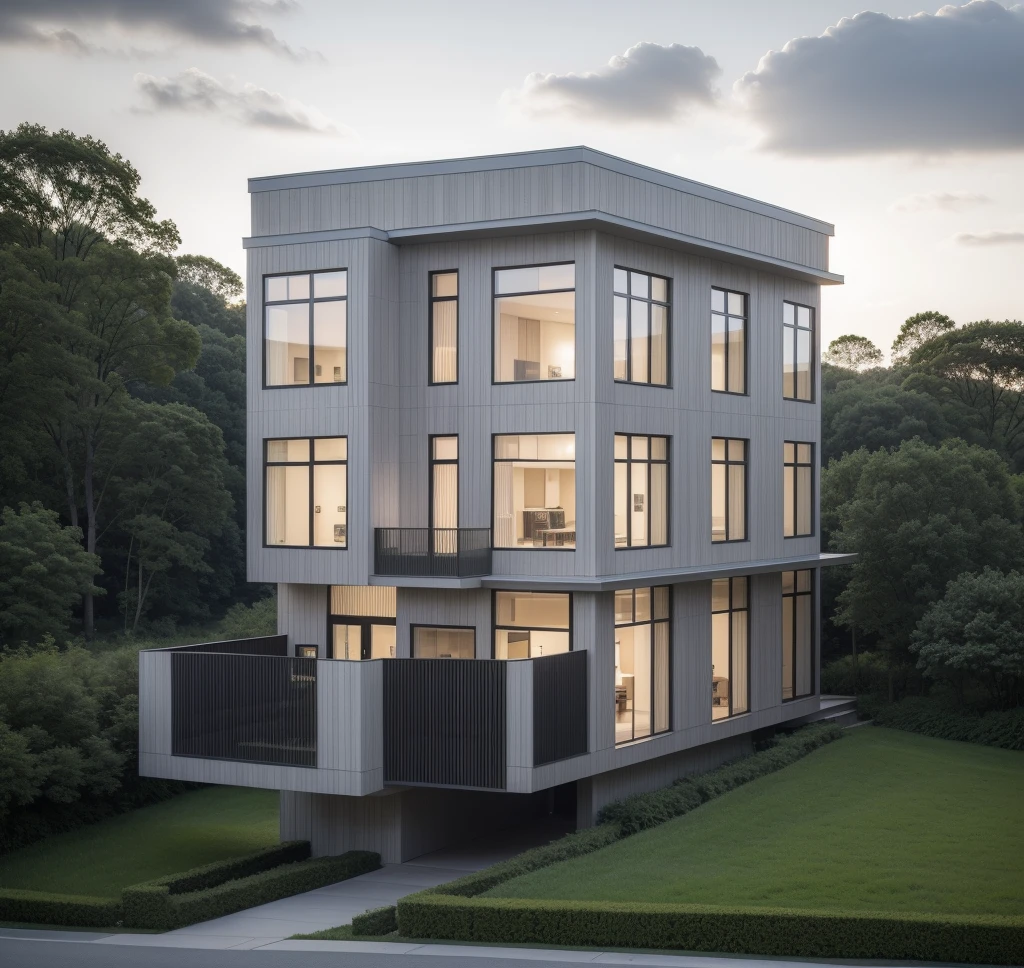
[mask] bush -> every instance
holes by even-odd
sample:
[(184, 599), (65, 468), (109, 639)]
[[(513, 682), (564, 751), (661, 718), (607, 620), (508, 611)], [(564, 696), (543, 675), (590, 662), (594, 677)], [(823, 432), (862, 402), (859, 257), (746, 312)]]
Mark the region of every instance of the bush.
[(383, 936), (397, 931), (396, 907), (392, 905), (370, 910), (354, 917), (351, 923), (352, 936)]
[(940, 700), (928, 697), (908, 697), (896, 703), (860, 703), (878, 725), (910, 731), (945, 739), (977, 743), (1012, 750), (1024, 751), (1024, 708), (990, 712), (979, 714), (955, 710)]
[(130, 927), (168, 930), (232, 913), (247, 908), (321, 887), (377, 869), (381, 866), (379, 854), (365, 851), (351, 851), (340, 856), (317, 858), (290, 863), (244, 877), (226, 881), (204, 889), (172, 894), (165, 879), (125, 888), (122, 897), (125, 924)]
[(826, 694), (850, 696), (864, 694), (886, 695), (888, 691), (888, 669), (884, 655), (874, 652), (864, 652), (858, 655), (856, 677), (854, 676), (852, 656), (844, 656), (825, 664), (821, 671), (821, 693)]
[(310, 859), (311, 849), (308, 841), (289, 841), (239, 857), (220, 861), (147, 883), (167, 885), (170, 895), (187, 893), (211, 888), (232, 880), (246, 877), (287, 864)]
[(277, 597), (273, 595), (247, 606), (242, 603), (237, 603), (229, 608), (220, 625), (219, 633), (224, 639), (246, 638), (273, 635), (277, 633)]
[(65, 895), (24, 890), (0, 889), (0, 921), (9, 921), (33, 924), (50, 924), (77, 927), (111, 927), (118, 924), (122, 916), (120, 903), (110, 899), (76, 895)]
[(546, 944), (595, 947), (648, 948), (812, 958), (897, 959), (1008, 965), (1024, 963), (1024, 917), (964, 916), (856, 913), (833, 914), (781, 909), (736, 909), (691, 905), (555, 901), (453, 897), (422, 893), (398, 901), (402, 936), (497, 943)]

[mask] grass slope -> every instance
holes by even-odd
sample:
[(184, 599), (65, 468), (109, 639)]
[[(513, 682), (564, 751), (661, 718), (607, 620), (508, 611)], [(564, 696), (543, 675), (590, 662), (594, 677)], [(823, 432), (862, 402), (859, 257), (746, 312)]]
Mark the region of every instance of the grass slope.
[(517, 878), (493, 889), (485, 896), (557, 899), (666, 902), (844, 911), (1020, 914), (1024, 906), (1024, 824), (1020, 823), (1024, 792), (1024, 754), (866, 726), (776, 774), (752, 782), (677, 819), (591, 854)]
[(168, 801), (143, 808), (74, 831), (54, 836), (0, 858), (0, 887), (119, 898), (122, 887), (247, 853), (278, 843), (278, 793), (274, 791), (227, 787), (212, 787), (182, 794)]

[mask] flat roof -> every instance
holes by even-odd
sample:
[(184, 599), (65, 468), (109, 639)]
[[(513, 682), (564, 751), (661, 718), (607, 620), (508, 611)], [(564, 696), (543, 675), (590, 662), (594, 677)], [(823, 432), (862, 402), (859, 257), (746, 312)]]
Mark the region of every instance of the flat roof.
[(251, 193), (405, 178), (502, 170), (561, 164), (585, 163), (631, 177), (790, 223), (830, 236), (834, 235), (834, 226), (830, 223), (778, 206), (666, 172), (584, 146), (558, 148), (448, 159), (422, 161), (255, 177), (248, 180), (248, 189)]

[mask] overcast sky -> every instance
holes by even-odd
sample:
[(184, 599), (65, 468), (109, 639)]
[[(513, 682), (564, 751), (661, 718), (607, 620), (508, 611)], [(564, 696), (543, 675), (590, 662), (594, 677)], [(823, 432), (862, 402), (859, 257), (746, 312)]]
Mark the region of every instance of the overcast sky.
[(831, 268), (846, 275), (847, 285), (824, 290), (824, 339), (859, 332), (887, 349), (905, 316), (935, 308), (958, 320), (1024, 317), (1024, 7), (985, 1), (922, 9), (917, 0), (820, 0), (570, 0), (521, 0), (512, 6), (467, 0), (355, 2), (343, 0), (0, 0), (0, 129), (28, 120), (101, 138), (140, 169), (144, 194), (181, 229), (184, 251), (208, 254), (240, 271), (245, 264), (240, 239), (249, 232), (247, 176), (582, 144), (835, 222)]

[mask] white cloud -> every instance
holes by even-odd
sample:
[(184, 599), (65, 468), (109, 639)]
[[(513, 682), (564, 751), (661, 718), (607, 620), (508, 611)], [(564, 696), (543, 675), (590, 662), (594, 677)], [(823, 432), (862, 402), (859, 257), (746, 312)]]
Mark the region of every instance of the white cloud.
[(908, 195), (896, 200), (890, 207), (890, 211), (904, 213), (914, 213), (933, 210), (956, 211), (975, 206), (991, 203), (992, 199), (985, 194), (960, 191), (955, 192), (936, 192)]
[(142, 73), (136, 74), (134, 79), (147, 105), (139, 110), (148, 112), (171, 111), (217, 114), (246, 126), (331, 135), (352, 135), (351, 130), (337, 125), (325, 117), (319, 110), (282, 95), (248, 83), (241, 86), (230, 86), (196, 68), (190, 68), (171, 78), (154, 76)]
[(980, 247), (1024, 244), (1024, 231), (1013, 231), (991, 230), (986, 232), (976, 233), (958, 233), (953, 240), (958, 244), (966, 246)]
[(1005, 7), (992, 0), (975, 0), (963, 6), (944, 5), (935, 15), (923, 13), (903, 18), (868, 11), (843, 20), (818, 37), (797, 38), (762, 58), (756, 70), (745, 74), (735, 85), (753, 120), (765, 130), (764, 148), (786, 154), (818, 156), (900, 152), (931, 154), (955, 151), (999, 151), (1024, 149), (1024, 6)]
[(506, 100), (519, 105), (529, 114), (571, 116), (590, 119), (622, 121), (672, 121), (694, 106), (714, 104), (716, 96), (713, 83), (721, 70), (714, 58), (703, 53), (700, 48), (673, 44), (667, 46), (641, 41), (621, 55), (613, 56), (606, 67), (596, 72), (557, 74), (530, 73), (518, 91), (506, 95)]

